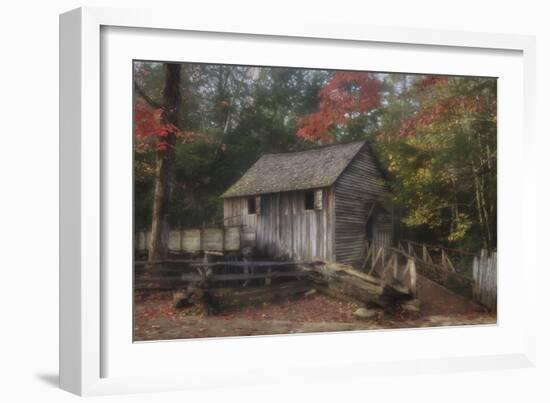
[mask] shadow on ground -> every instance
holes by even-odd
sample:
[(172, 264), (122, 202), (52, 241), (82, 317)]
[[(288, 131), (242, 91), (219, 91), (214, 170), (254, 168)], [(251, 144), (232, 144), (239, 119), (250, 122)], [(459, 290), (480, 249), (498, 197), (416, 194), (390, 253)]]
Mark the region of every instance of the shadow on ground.
[(48, 385), (54, 387), (59, 387), (59, 376), (58, 374), (38, 373), (39, 374), (35, 374), (36, 378)]

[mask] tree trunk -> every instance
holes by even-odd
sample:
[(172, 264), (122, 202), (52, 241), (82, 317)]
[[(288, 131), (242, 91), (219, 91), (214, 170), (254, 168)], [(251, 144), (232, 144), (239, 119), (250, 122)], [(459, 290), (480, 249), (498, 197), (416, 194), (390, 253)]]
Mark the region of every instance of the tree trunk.
[[(165, 137), (159, 138), (159, 141), (166, 141), (166, 147), (159, 148), (156, 153), (155, 180), (153, 202), (152, 222), (151, 235), (149, 249), (149, 261), (161, 260), (166, 258), (168, 251), (169, 215), (170, 204), (173, 185), (176, 133), (172, 132)], [(162, 120), (164, 124), (172, 124), (178, 127), (178, 114), (181, 102), (180, 87), (180, 74), (181, 66), (177, 64), (171, 64), (167, 63), (165, 66), (165, 83), (163, 93), (163, 109)]]

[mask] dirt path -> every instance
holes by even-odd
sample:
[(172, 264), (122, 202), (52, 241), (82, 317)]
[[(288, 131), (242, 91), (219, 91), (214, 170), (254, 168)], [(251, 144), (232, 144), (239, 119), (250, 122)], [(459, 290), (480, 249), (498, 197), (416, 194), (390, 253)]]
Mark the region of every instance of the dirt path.
[(441, 315), (472, 314), (470, 313), (484, 313), (488, 311), (482, 306), (473, 301), (453, 292), (433, 281), (423, 276), (418, 275), (417, 282), (418, 297), (421, 303), (420, 307), (422, 316)]

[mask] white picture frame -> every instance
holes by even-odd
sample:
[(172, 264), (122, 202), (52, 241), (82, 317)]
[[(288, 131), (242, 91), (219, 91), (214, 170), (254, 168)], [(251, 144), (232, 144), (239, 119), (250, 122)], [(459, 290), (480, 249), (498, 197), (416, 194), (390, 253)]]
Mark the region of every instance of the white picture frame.
[[(80, 395), (128, 393), (293, 381), (298, 375), (302, 379), (331, 380), (370, 375), (528, 367), (535, 363), (533, 307), (535, 299), (536, 261), (527, 251), (527, 234), (535, 235), (535, 210), (528, 207), (534, 198), (534, 181), (524, 174), (533, 166), (535, 66), (535, 39), (529, 36), (375, 27), (323, 21), (253, 21), (242, 18), (214, 19), (165, 11), (82, 8), (60, 15), (60, 381), (62, 388)], [(132, 344), (123, 325), (119, 330), (115, 323), (127, 323), (121, 312), (127, 312), (128, 302), (117, 306), (112, 297), (119, 284), (126, 284), (128, 272), (121, 270), (120, 278), (105, 270), (111, 259), (127, 259), (129, 233), (124, 241), (128, 215), (106, 215), (105, 211), (124, 207), (125, 197), (119, 198), (120, 206), (110, 206), (111, 178), (124, 178), (131, 157), (129, 148), (118, 168), (109, 162), (110, 151), (127, 143), (114, 144), (106, 134), (111, 130), (110, 110), (101, 109), (113, 104), (112, 94), (125, 94), (123, 79), (105, 82), (104, 73), (116, 79), (105, 56), (111, 57), (115, 68), (118, 58), (143, 58), (144, 53), (132, 55), (131, 37), (139, 32), (146, 37), (155, 33), (151, 41), (178, 41), (189, 32), (195, 39), (211, 35), (212, 41), (251, 40), (257, 45), (282, 46), (291, 42), (303, 51), (318, 46), (363, 50), (362, 46), (395, 49), (394, 60), (400, 60), (399, 52), (424, 52), (429, 60), (431, 51), (447, 52), (449, 59), (466, 57), (459, 52), (472, 53), (472, 59), (488, 57), (478, 68), (488, 73), (503, 68), (503, 80), (513, 84), (499, 92), (499, 245), (507, 245), (507, 232), (512, 231), (524, 241), (514, 248), (514, 256), (499, 253), (499, 321), (497, 326), (354, 332), (339, 334), (235, 338)], [(522, 276), (519, 282), (523, 298), (518, 309), (526, 313), (520, 322), (517, 311), (508, 315), (509, 284), (506, 273), (506, 264), (520, 264)], [(141, 362), (147, 367), (168, 357), (173, 355), (176, 365), (170, 364), (157, 374), (130, 371), (132, 363)], [(514, 173), (501, 166), (501, 158), (508, 162), (510, 149), (521, 150), (523, 168)], [(275, 53), (252, 52), (246, 57), (242, 54), (234, 61), (268, 63)], [(520, 203), (519, 218), (502, 223), (507, 203)], [(410, 71), (412, 60), (401, 60), (392, 67), (398, 71)], [(376, 351), (357, 353), (354, 347), (378, 342)], [(397, 348), (391, 353), (387, 346), (403, 346), (409, 344), (418, 345), (418, 351), (408, 354), (404, 348)], [(509, 124), (523, 133), (517, 139), (504, 135)], [(195, 60), (218, 62), (221, 58), (204, 56), (197, 48)], [(433, 348), (434, 343), (462, 340), (454, 347)], [(306, 62), (293, 65), (318, 66), (313, 50)], [(505, 94), (517, 94), (514, 105), (500, 102)], [(122, 239), (121, 253), (112, 256), (113, 244)], [(321, 358), (314, 354), (321, 344), (328, 352)], [(449, 72), (469, 71), (467, 66), (455, 66)], [(520, 184), (521, 192), (512, 192), (509, 183)], [(128, 362), (114, 370), (107, 363)], [(124, 65), (119, 74), (127, 74), (132, 68)], [(346, 344), (340, 352), (333, 351), (343, 340)], [(350, 67), (349, 61), (328, 67)], [(502, 66), (493, 63), (501, 54)], [(145, 40), (141, 45), (144, 49), (152, 46)], [(166, 60), (160, 51), (155, 60)], [(114, 34), (106, 43), (105, 32)], [(292, 352), (286, 357), (280, 353), (285, 349)], [(490, 350), (488, 342), (499, 339)], [(126, 297), (128, 290), (117, 289)], [(110, 234), (106, 243), (105, 227)]]

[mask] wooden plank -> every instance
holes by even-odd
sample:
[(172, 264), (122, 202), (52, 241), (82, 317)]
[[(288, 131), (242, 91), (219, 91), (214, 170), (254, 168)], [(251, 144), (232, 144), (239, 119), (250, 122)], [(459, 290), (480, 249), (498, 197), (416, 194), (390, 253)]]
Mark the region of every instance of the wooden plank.
[(322, 210), (323, 208), (323, 190), (321, 189), (316, 189), (314, 193), (314, 208), (317, 210)]
[(214, 274), (209, 277), (209, 281), (213, 282), (217, 282), (239, 280), (266, 279), (280, 278), (295, 277), (305, 277), (307, 274), (302, 271), (298, 271), (273, 271), (262, 273), (251, 273), (253, 272), (245, 273), (223, 274)]
[[(271, 276), (267, 276), (269, 277), (266, 277), (265, 281), (265, 285), (270, 285), (271, 283)], [(272, 272), (271, 266), (268, 266), (267, 273), (269, 274), (273, 273)]]
[(365, 302), (375, 297), (380, 296), (383, 292), (383, 286), (380, 280), (343, 264), (332, 263), (321, 265), (310, 265), (299, 268), (310, 275), (310, 279), (317, 285), (327, 286), (339, 291), (344, 295), (352, 296), (357, 299), (362, 300)]
[(441, 249), (441, 266), (445, 271), (449, 271), (448, 267), (447, 262), (445, 251), (444, 249)]
[(236, 251), (240, 250), (240, 239), (241, 231), (239, 227), (224, 227), (224, 251)]
[(430, 254), (426, 245), (422, 245), (423, 255), (423, 261), (426, 263), (433, 264), (433, 260)]
[(367, 241), (367, 251), (366, 256), (363, 263), (361, 267), (362, 270), (366, 270), (365, 269), (368, 263), (369, 258), (371, 257), (374, 247), (373, 245), (370, 245), (370, 247)]
[(182, 233), (183, 238), (182, 241), (182, 247), (183, 251), (188, 252), (197, 252), (201, 250), (201, 229), (190, 229), (188, 230), (183, 230)]
[(139, 231), (137, 234), (136, 238), (137, 240), (137, 248), (140, 250), (148, 250), (147, 244), (146, 241), (146, 231)]
[(190, 263), (195, 263), (198, 261), (195, 259), (166, 259), (162, 260), (158, 260), (149, 262), (150, 261), (144, 260), (138, 260), (134, 261), (134, 265), (135, 267), (139, 267), (144, 266), (149, 264), (156, 265), (168, 265), (177, 264), (186, 265)]
[(171, 230), (170, 232), (169, 230), (168, 243), (168, 249), (171, 251), (181, 251), (181, 234), (179, 230)]
[[(211, 274), (207, 275), (208, 281), (211, 283), (215, 282), (234, 281), (243, 281), (257, 279), (290, 278), (289, 277), (299, 278), (306, 277), (307, 273), (297, 270), (292, 271), (271, 271), (263, 273), (241, 273), (219, 274)], [(176, 277), (164, 276), (152, 276), (141, 279), (137, 278), (135, 283), (154, 282), (164, 282), (174, 284), (182, 282), (199, 282), (204, 280), (206, 274), (188, 273), (184, 273)]]
[(223, 230), (220, 228), (204, 228), (202, 231), (202, 238), (203, 236), (202, 245), (202, 250), (210, 250), (217, 251), (223, 250)]
[(205, 266), (212, 267), (220, 266), (237, 267), (247, 267), (251, 266), (258, 267), (267, 267), (271, 266), (276, 267), (281, 267), (279, 266), (287, 267), (301, 265), (311, 265), (311, 262), (292, 261), (288, 262), (276, 261), (239, 261), (207, 262), (209, 263), (196, 262), (188, 264), (188, 266), (193, 267), (201, 267)]
[(409, 255), (410, 255), (416, 258), (418, 257), (414, 246), (410, 241), (407, 241), (407, 245), (408, 249), (407, 250)]
[(448, 254), (446, 254), (444, 255), (446, 260), (447, 266), (453, 273), (456, 273), (456, 270), (451, 260), (449, 259)]
[(437, 250), (445, 249), (447, 251), (453, 252), (473, 257), (478, 255), (479, 254), (473, 251), (464, 249), (452, 248), (440, 245), (434, 245), (419, 243), (414, 241), (408, 240), (410, 243), (419, 247), (426, 247), (430, 249)]
[(371, 268), (368, 273), (370, 275), (371, 275), (375, 269), (377, 263), (382, 253), (383, 248), (378, 248), (377, 254), (376, 255), (374, 259), (373, 258), (371, 264)]
[(491, 310), (496, 312), (497, 306), (497, 256), (496, 252), (488, 254), (486, 250), (482, 250), (479, 257), (474, 258), (472, 271), (473, 273), (473, 286), (472, 293), (474, 298), (479, 302)]

